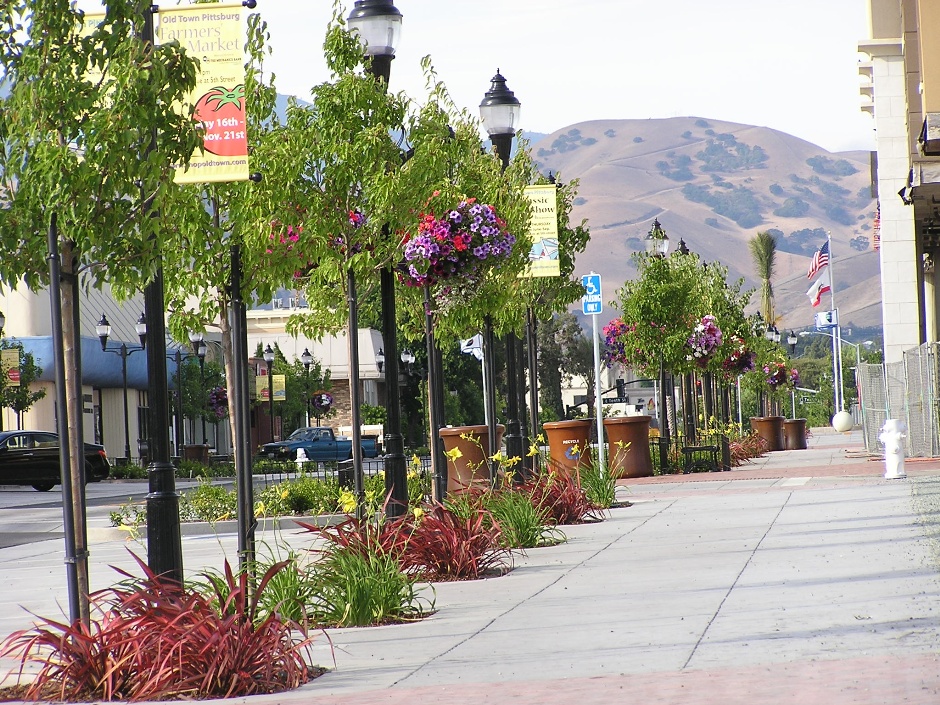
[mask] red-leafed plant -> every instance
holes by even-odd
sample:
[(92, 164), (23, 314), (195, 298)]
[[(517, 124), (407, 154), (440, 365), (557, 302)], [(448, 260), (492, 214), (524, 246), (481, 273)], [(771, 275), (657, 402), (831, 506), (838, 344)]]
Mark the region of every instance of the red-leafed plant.
[(323, 527), (300, 521), (295, 522), (304, 530), (316, 534), (324, 539), (334, 548), (346, 550), (366, 557), (377, 552), (391, 555), (396, 558), (400, 558), (412, 527), (409, 519), (397, 521), (375, 521), (369, 518), (351, 517), (340, 524), (330, 527)]
[(448, 581), (477, 579), (489, 574), (497, 574), (507, 568), (511, 559), (511, 550), (500, 546), (501, 530), (489, 513), (483, 509), (472, 510), (468, 515), (459, 514), (438, 503), (421, 517), (414, 527), (401, 558), (403, 568), (417, 573), (423, 579), (431, 581)]
[(729, 446), (732, 466), (738, 466), (752, 458), (764, 456), (768, 451), (769, 445), (766, 440), (754, 432), (731, 441)]
[(552, 470), (538, 474), (524, 484), (520, 489), (529, 493), (535, 508), (545, 511), (550, 521), (557, 525), (570, 525), (599, 520), (598, 509), (588, 498), (576, 475)]
[(155, 575), (137, 556), (133, 556), (146, 575), (141, 579), (119, 570), (128, 580), (90, 596), (91, 611), (97, 618), (87, 627), (80, 622), (69, 624), (42, 618), (34, 628), (11, 634), (0, 647), (0, 656), (19, 659), (21, 676), (27, 663), (37, 664), (40, 671), (20, 696), (23, 700), (104, 701), (121, 700), (128, 701), (232, 697), (286, 691), (300, 686), (315, 675), (316, 669), (307, 664), (310, 641), (299, 626), (281, 619), (275, 612), (259, 619), (258, 598), (272, 577), (285, 566), (284, 562), (272, 565), (252, 590), (247, 575), (235, 576), (226, 562), (226, 586), (217, 606), (210, 597)]

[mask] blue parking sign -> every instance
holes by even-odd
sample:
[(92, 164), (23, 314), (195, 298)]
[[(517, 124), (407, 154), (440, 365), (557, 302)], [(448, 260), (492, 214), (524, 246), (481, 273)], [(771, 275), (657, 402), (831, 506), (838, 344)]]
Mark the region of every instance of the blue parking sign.
[(581, 281), (585, 291), (582, 301), (582, 311), (584, 315), (597, 315), (601, 313), (603, 308), (602, 299), (602, 287), (601, 274), (592, 273), (581, 277)]

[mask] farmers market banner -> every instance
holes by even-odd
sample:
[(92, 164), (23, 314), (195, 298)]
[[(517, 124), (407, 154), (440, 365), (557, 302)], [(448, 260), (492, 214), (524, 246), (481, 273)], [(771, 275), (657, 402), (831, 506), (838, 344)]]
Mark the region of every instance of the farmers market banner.
[(241, 3), (225, 4), (203, 4), (162, 9), (157, 12), (155, 32), (158, 43), (177, 41), (192, 56), (199, 60), (200, 67), (196, 80), (196, 89), (188, 102), (194, 104), (194, 118), (203, 124), (205, 131), (204, 150), (194, 153), (187, 170), (177, 169), (175, 179), (176, 183), (198, 183), (240, 181), (247, 180), (249, 175), (244, 78), (244, 54), (245, 32)]
[(532, 248), (529, 255), (529, 267), (522, 276), (537, 277), (560, 276), (559, 247), (556, 200), (557, 188), (555, 184), (535, 185), (526, 187), (525, 192), (531, 203), (530, 233), (532, 242)]
[(4, 382), (1, 386), (14, 387), (20, 386), (21, 373), (19, 363), (19, 348), (0, 350), (0, 369)]

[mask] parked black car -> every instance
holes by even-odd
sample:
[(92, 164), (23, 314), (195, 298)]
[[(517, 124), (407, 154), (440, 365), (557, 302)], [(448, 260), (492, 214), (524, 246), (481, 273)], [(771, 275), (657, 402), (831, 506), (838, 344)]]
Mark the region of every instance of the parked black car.
[[(60, 482), (59, 442), (58, 435), (51, 431), (0, 431), (0, 485), (29, 485), (39, 491), (47, 491)], [(85, 466), (86, 482), (99, 481), (108, 477), (110, 472), (110, 466), (105, 449), (102, 445), (85, 443)]]

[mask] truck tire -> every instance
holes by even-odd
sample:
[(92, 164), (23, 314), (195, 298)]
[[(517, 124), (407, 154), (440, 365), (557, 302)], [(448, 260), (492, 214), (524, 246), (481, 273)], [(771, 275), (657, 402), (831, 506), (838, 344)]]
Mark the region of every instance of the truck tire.
[(32, 484), (32, 487), (37, 491), (41, 492), (45, 492), (49, 491), (53, 488), (55, 483), (51, 482), (40, 482)]

